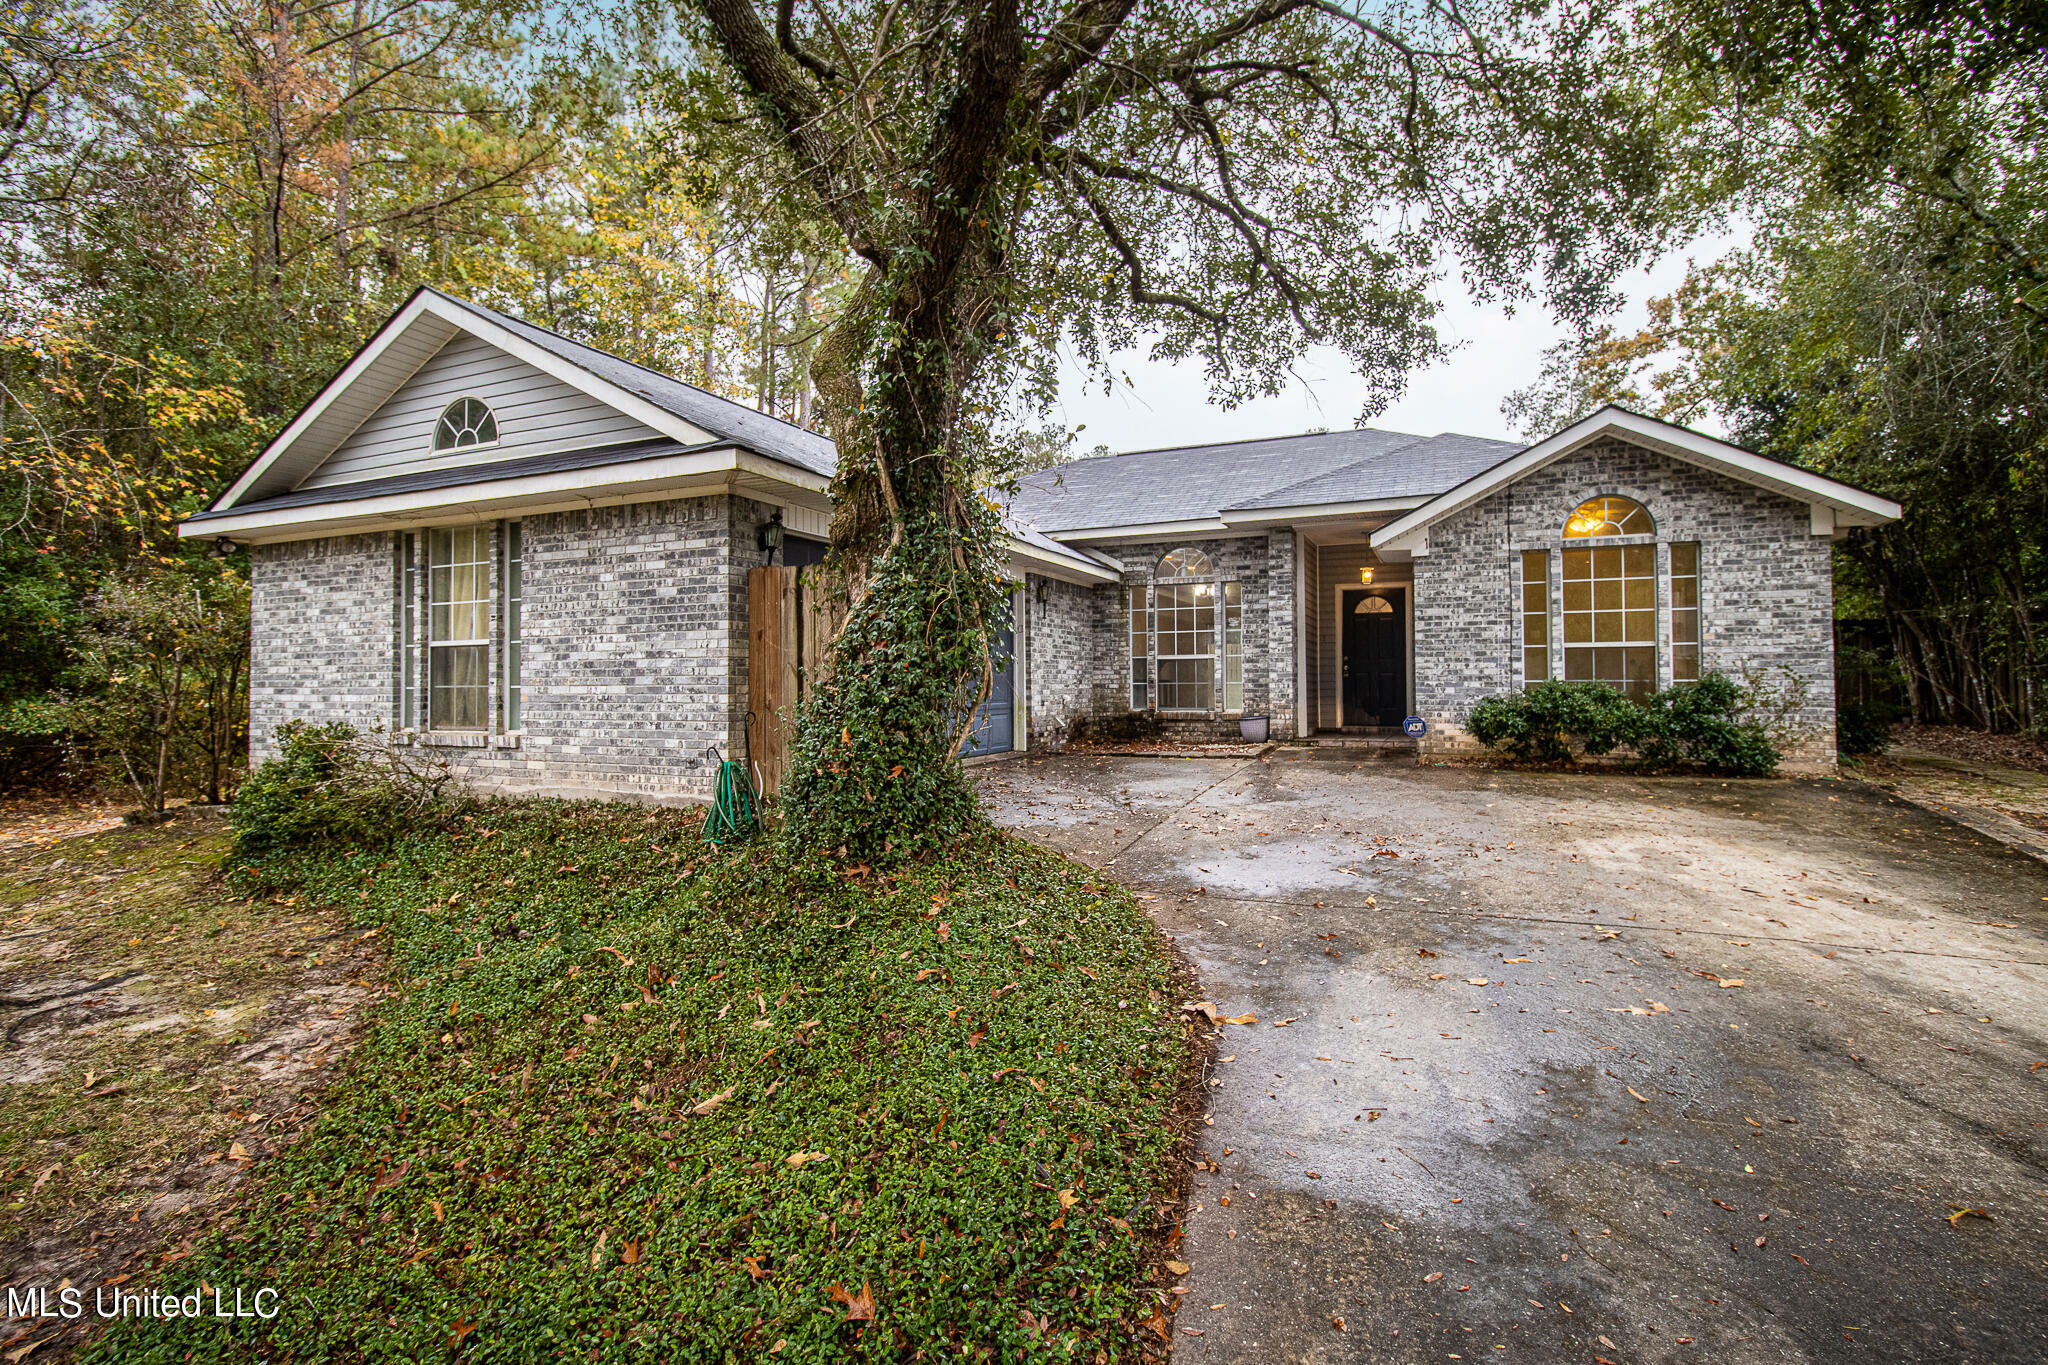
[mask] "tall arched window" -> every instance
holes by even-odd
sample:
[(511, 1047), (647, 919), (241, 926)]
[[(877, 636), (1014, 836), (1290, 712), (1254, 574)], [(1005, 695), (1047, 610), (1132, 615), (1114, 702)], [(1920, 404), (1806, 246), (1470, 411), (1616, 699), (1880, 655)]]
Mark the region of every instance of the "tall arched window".
[(1626, 497), (1610, 495), (1593, 498), (1578, 506), (1566, 523), (1563, 534), (1566, 539), (1655, 534), (1654, 523), (1648, 512), (1638, 503)]
[(493, 412), (483, 401), (466, 396), (450, 404), (443, 412), (435, 428), (433, 448), (436, 452), (491, 445), (498, 441), (498, 430)]
[(1197, 549), (1184, 547), (1172, 551), (1162, 558), (1154, 575), (1161, 580), (1179, 578), (1209, 576), (1215, 572), (1210, 557)]
[[(1655, 690), (1657, 678), (1656, 546), (1636, 545), (1566, 548), (1562, 555), (1562, 613), (1565, 679), (1606, 681), (1639, 701)], [(1612, 495), (1593, 498), (1577, 507), (1562, 532), (1566, 541), (1655, 534), (1650, 514), (1635, 500)]]

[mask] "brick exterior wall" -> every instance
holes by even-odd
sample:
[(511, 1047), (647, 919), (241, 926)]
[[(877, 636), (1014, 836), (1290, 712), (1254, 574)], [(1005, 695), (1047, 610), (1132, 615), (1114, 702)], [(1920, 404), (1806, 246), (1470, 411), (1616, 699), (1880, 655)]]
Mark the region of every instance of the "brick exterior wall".
[[(1128, 711), (1129, 663), (1120, 589), (1110, 585), (1085, 589), (1033, 577), (1030, 581), (1026, 664), (1030, 747), (1059, 748), (1083, 716), (1107, 716)], [(1244, 714), (1268, 714), (1274, 737), (1292, 737), (1295, 717), (1295, 539), (1291, 529), (1252, 536), (1197, 541), (1169, 540), (1090, 545), (1125, 564), (1124, 584), (1147, 585), (1160, 558), (1174, 549), (1191, 544), (1211, 557), (1217, 580), (1241, 583), (1243, 603)], [(1236, 733), (1236, 714), (1208, 717), (1166, 717), (1168, 729), (1194, 738)], [(1038, 583), (1046, 584), (1047, 602), (1036, 603)]]
[[(627, 795), (658, 801), (708, 800), (713, 776), (704, 753), (713, 744), (734, 755), (741, 746), (746, 694), (746, 573), (763, 559), (754, 538), (769, 509), (743, 499), (716, 496), (549, 514), (523, 519), (523, 734), (499, 734), (502, 658), (492, 650), (493, 734), (420, 737), (420, 747), (442, 757), (480, 789), (574, 796)], [(344, 720), (364, 730), (398, 726), (398, 565), (396, 537), (389, 532), (256, 547), (254, 574), (251, 743), (255, 760), (271, 755), (274, 728), (288, 719)], [(494, 534), (493, 578), (494, 633), (503, 626)]]
[[(1806, 685), (1805, 700), (1780, 738), (1791, 768), (1816, 768), (1834, 762), (1831, 540), (1811, 534), (1809, 505), (1618, 439), (1607, 438), (1566, 456), (1429, 529), (1429, 553), (1415, 559), (1415, 683), (1418, 711), (1432, 728), (1424, 752), (1449, 752), (1474, 745), (1461, 727), (1473, 703), (1520, 686), (1519, 558), (1521, 550), (1562, 548), (1562, 527), (1574, 507), (1597, 494), (1621, 494), (1642, 503), (1654, 520), (1658, 547), (1658, 639), (1669, 640), (1668, 543), (1693, 540), (1700, 544), (1701, 668), (1741, 680), (1746, 671), (1792, 670)], [(1552, 554), (1552, 622), (1561, 610), (1558, 561)], [(1553, 628), (1552, 676), (1563, 676), (1561, 634)], [(1669, 650), (1659, 646), (1659, 685), (1669, 683)]]
[(1027, 742), (1032, 749), (1059, 749), (1068, 741), (1075, 721), (1083, 717), (1111, 712), (1126, 694), (1119, 685), (1124, 662), (1116, 650), (1121, 628), (1121, 605), (1117, 587), (1108, 586), (1083, 587), (1037, 576), (1027, 576), (1024, 598), (1025, 649), (1024, 698)]

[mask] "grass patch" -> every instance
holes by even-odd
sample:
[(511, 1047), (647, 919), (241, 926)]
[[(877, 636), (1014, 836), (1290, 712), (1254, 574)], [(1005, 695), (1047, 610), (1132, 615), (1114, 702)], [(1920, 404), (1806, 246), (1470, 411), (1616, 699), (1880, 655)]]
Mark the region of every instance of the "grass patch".
[(277, 1319), (120, 1324), (93, 1349), (108, 1360), (407, 1358), (642, 1360), (910, 1358), (1137, 1359), (1159, 1224), (1173, 1203), (1174, 1100), (1191, 1044), (1159, 938), (1130, 896), (1044, 849), (992, 833), (941, 862), (888, 876), (775, 866), (761, 852), (714, 853), (695, 814), (537, 803), (498, 807), (376, 855), (291, 855), (262, 869), (269, 882), (381, 928), (395, 984), (319, 1118), (274, 1158), (211, 1238), (160, 1276), (161, 1288), (274, 1286), (286, 1297)]
[(123, 1254), (153, 1243), (234, 1174), (231, 1168), (186, 1169), (212, 1151), (216, 1162), (237, 1137), (259, 1151), (265, 1143), (250, 1114), (278, 1120), (298, 1102), (301, 1077), (261, 1074), (238, 1060), (306, 1013), (346, 1002), (353, 935), (343, 923), (281, 902), (225, 898), (218, 884), (217, 868), (228, 839), (223, 821), (198, 819), (14, 847), (0, 857), (0, 1042), (6, 1082), (0, 1121), (0, 1270), (9, 1284), (116, 1273)]

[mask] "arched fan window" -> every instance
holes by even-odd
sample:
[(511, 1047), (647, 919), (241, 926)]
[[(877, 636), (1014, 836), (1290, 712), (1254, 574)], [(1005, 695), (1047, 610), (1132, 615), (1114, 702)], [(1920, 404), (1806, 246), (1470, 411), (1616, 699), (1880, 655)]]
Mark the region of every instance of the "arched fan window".
[(1354, 614), (1365, 615), (1392, 613), (1394, 609), (1391, 603), (1384, 597), (1376, 595), (1369, 595), (1360, 599), (1354, 608)]
[(1568, 539), (1654, 534), (1655, 526), (1649, 514), (1640, 504), (1629, 498), (1609, 495), (1590, 499), (1575, 509), (1565, 526), (1563, 536)]
[(438, 452), (495, 444), (498, 440), (498, 430), (494, 414), (482, 400), (466, 396), (450, 404), (443, 412), (435, 428), (433, 449)]
[(1183, 547), (1175, 550), (1163, 557), (1156, 570), (1156, 577), (1160, 579), (1170, 579), (1213, 575), (1215, 570), (1208, 555), (1196, 549)]

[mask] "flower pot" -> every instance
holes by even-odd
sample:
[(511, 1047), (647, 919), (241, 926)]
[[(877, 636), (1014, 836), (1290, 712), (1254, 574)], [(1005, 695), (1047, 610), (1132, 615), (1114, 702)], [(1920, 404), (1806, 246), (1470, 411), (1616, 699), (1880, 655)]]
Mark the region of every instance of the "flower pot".
[(1239, 723), (1241, 736), (1244, 740), (1257, 743), (1264, 742), (1268, 739), (1269, 732), (1270, 716), (1242, 716)]

